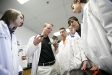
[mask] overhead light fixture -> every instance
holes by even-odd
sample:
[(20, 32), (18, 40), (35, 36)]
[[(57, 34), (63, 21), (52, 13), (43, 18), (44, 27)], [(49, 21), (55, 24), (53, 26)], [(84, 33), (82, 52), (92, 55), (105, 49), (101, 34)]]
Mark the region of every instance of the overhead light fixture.
[(30, 0), (16, 0), (21, 4), (23, 4), (29, 1)]
[(52, 33), (56, 36), (59, 36), (60, 34), (60, 32), (59, 32)]
[(66, 29), (67, 33), (71, 32), (69, 30), (69, 29)]
[[(52, 33), (56, 36), (59, 36), (60, 34), (60, 32), (59, 32)], [(71, 32), (69, 30), (69, 29), (66, 29), (67, 33)]]

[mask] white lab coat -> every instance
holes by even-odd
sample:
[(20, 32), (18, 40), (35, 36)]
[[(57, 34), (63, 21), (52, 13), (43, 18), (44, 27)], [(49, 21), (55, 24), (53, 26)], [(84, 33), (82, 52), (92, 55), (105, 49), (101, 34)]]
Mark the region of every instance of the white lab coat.
[[(34, 36), (32, 37), (31, 37), (27, 45), (26, 54), (28, 57), (32, 56), (32, 68), (31, 75), (38, 75), (36, 73), (38, 66), (39, 59), (40, 55), (41, 47), (41, 41), (36, 47), (33, 43), (33, 41), (35, 36)], [(52, 49), (55, 56), (55, 52), (52, 45)], [(40, 35), (37, 35), (38, 38)], [(52, 41), (51, 38), (50, 41)]]
[(25, 60), (22, 59), (22, 57), (26, 55), (25, 52), (25, 50), (23, 50), (23, 51), (18, 53), (19, 62), (20, 66), (24, 69), (25, 68), (27, 68), (27, 61), (28, 59), (27, 56)]
[(75, 32), (74, 37), (73, 39), (69, 34), (67, 37), (67, 39), (68, 37), (70, 41), (74, 52), (77, 56), (78, 53), (78, 56), (81, 52), (80, 60), (81, 58), (82, 61), (87, 60), (86, 55), (85, 55), (83, 46), (81, 37), (79, 35), (77, 32)]
[(62, 41), (59, 43), (59, 49), (58, 47), (59, 51), (57, 55), (57, 58), (59, 63), (60, 69), (61, 74), (64, 75), (62, 74), (66, 71), (69, 71), (73, 69), (80, 69), (81, 67), (82, 62), (85, 60), (87, 60), (87, 59), (83, 51), (82, 50), (80, 38), (81, 37), (77, 34), (79, 33), (76, 33), (74, 38), (72, 40), (70, 36), (67, 36), (66, 38), (66, 42), (64, 45)]
[(89, 2), (85, 5), (84, 10), (83, 22), (82, 29), (82, 36), (83, 42), (85, 49), (84, 49), (86, 54), (91, 61), (96, 64), (99, 68), (108, 72), (112, 74), (112, 52), (111, 54), (112, 50), (112, 2), (111, 2), (108, 0), (89, 0)]
[(11, 41), (11, 36), (7, 25), (4, 21), (0, 21), (0, 75), (18, 75), (19, 68), (18, 59), (18, 53), (17, 42), (16, 38), (14, 34), (12, 34), (12, 39)]

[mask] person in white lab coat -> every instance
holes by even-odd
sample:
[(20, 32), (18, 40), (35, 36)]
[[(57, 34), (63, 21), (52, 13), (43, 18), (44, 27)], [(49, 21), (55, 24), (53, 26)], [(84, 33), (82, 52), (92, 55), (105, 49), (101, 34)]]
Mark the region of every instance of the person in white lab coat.
[[(55, 51), (55, 58), (56, 60), (55, 65), (56, 63), (55, 68), (57, 69), (58, 75), (60, 75), (60, 71), (59, 64), (57, 60), (58, 49)], [(52, 37), (53, 41), (51, 44), (56, 45), (58, 48), (59, 43), (58, 37), (56, 36), (54, 36)]]
[[(83, 46), (87, 49), (84, 49), (86, 54), (88, 57), (96, 66), (95, 67), (97, 68), (93, 68), (90, 70), (96, 70), (100, 69), (101, 70), (103, 74), (110, 75), (108, 73), (109, 73), (112, 74), (112, 63), (111, 65), (112, 61), (112, 2), (109, 0), (89, 0), (89, 1), (86, 5), (86, 0), (74, 0), (74, 2), (73, 2), (71, 7), (72, 7), (73, 12), (78, 13), (80, 13), (83, 9), (83, 24), (81, 29), (82, 31), (82, 36), (83, 42), (85, 46)], [(107, 73), (105, 72), (109, 72)]]
[(24, 16), (21, 12), (14, 9), (8, 9), (8, 11), (7, 9), (1, 18), (0, 21), (0, 75), (18, 75), (19, 68), (18, 57), (18, 50), (16, 36), (15, 38), (14, 32), (17, 27), (21, 27), (23, 25), (24, 17)]
[[(70, 32), (69, 33), (68, 37), (70, 38), (68, 39), (72, 41), (72, 44), (74, 50), (76, 53), (78, 49), (76, 49), (74, 48), (75, 46), (73, 45), (78, 45), (81, 49), (81, 53), (85, 55), (82, 56), (82, 58), (85, 58), (86, 55), (85, 54), (83, 48), (84, 50), (82, 40), (80, 36), (76, 31), (74, 27), (75, 26), (69, 25), (68, 27)], [(86, 75), (93, 75), (93, 72), (88, 69), (91, 67), (91, 66), (89, 61), (87, 60), (88, 61), (83, 61), (82, 65), (81, 70), (83, 70), (83, 74)]]
[(58, 73), (55, 67), (55, 54), (54, 54), (58, 47), (54, 45), (53, 46), (50, 44), (52, 41), (53, 40), (49, 39), (48, 35), (50, 34), (53, 28), (53, 24), (49, 23), (45, 23), (43, 27), (42, 33), (41, 34), (37, 34), (36, 36), (31, 37), (28, 43), (26, 51), (26, 55), (29, 57), (30, 56), (32, 56), (32, 68), (31, 75), (57, 75)]
[[(59, 63), (60, 69), (62, 75), (68, 75), (66, 74), (70, 73), (70, 75), (83, 75), (83, 71), (80, 70), (80, 68), (83, 70), (85, 70), (87, 65), (87, 60), (86, 62), (87, 59), (84, 53), (81, 49), (82, 49), (81, 46), (78, 45), (82, 42), (80, 40), (80, 36), (79, 36), (77, 32), (76, 34), (76, 39), (72, 39), (68, 36), (67, 35), (66, 29), (63, 27), (61, 28), (60, 29), (60, 33), (62, 37), (62, 40), (59, 44), (59, 48), (58, 46), (59, 51), (57, 57)], [(83, 66), (81, 66), (82, 62), (84, 62)]]
[(74, 27), (74, 28), (76, 31), (80, 36), (81, 38), (81, 24), (79, 22), (78, 18), (74, 16), (70, 17), (68, 20), (68, 24), (73, 27)]

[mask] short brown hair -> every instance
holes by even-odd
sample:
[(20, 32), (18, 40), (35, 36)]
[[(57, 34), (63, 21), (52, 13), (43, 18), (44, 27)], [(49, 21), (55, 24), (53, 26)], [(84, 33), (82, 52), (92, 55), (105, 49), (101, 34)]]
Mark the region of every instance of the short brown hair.
[[(75, 2), (76, 4), (78, 0), (73, 0), (73, 1), (71, 5), (72, 10), (73, 9), (73, 5)], [(80, 0), (80, 3), (87, 3), (87, 0)]]
[[(80, 0), (80, 3), (87, 3), (87, 0)], [(73, 3), (75, 3), (79, 0), (73, 0)]]
[(64, 29), (65, 31), (67, 30), (63, 27), (58, 30), (60, 30)]
[(24, 19), (24, 15), (19, 11), (14, 9), (8, 9), (8, 11), (7, 9), (3, 15), (0, 20), (3, 20), (8, 26), (10, 23), (10, 21), (15, 21), (20, 14), (23, 16)]
[(53, 40), (57, 39), (58, 41), (58, 37), (57, 36), (53, 36), (52, 38)]
[(80, 24), (78, 20), (75, 16), (73, 16), (69, 18), (68, 21), (68, 25), (69, 23), (68, 28), (70, 25), (71, 20), (73, 20), (77, 21), (80, 26)]

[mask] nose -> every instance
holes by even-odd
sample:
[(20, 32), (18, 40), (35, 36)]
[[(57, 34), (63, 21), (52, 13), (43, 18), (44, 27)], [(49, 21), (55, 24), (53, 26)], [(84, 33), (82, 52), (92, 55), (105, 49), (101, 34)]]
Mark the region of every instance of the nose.
[(21, 23), (20, 28), (23, 24), (24, 20), (21, 20)]
[(24, 21), (24, 19), (22, 19), (22, 24)]
[(72, 22), (71, 24), (72, 28), (74, 25)]

